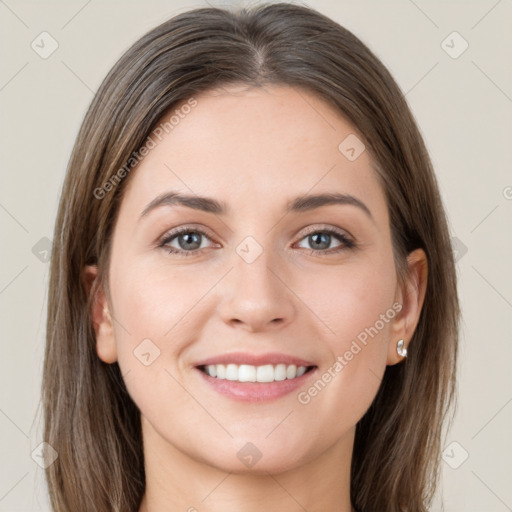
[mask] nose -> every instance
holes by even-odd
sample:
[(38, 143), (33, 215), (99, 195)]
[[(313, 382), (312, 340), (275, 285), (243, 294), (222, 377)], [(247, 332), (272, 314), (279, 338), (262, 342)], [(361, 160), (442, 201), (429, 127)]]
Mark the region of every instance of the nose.
[(226, 277), (220, 291), (222, 299), (218, 311), (223, 321), (233, 327), (239, 327), (252, 332), (265, 331), (283, 327), (291, 322), (296, 312), (294, 301), (295, 295), (286, 283), (286, 279), (281, 265), (277, 265), (275, 258), (268, 257), (266, 250), (254, 261), (249, 264), (235, 253), (233, 263), (234, 267)]

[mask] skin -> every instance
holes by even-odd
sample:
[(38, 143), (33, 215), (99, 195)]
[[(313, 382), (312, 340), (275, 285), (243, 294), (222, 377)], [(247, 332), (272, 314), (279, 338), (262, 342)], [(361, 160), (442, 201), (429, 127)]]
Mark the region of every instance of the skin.
[[(402, 288), (398, 283), (393, 258), (386, 199), (373, 171), (368, 150), (351, 162), (337, 149), (341, 141), (356, 130), (336, 111), (312, 94), (285, 86), (254, 88), (232, 86), (196, 96), (198, 104), (144, 159), (129, 178), (114, 231), (109, 278), (111, 297), (99, 288), (93, 312), (98, 357), (109, 364), (118, 361), (129, 393), (141, 412), (147, 485), (140, 511), (161, 512), (170, 510), (222, 512), (265, 511), (353, 512), (350, 500), (350, 469), (356, 424), (368, 409), (378, 390), (386, 366), (403, 362), (395, 349), (398, 339), (410, 340), (418, 321), (426, 290), (427, 262), (422, 249), (409, 254), (410, 279)], [(258, 353), (276, 351), (312, 360), (319, 368), (301, 389), (307, 389), (350, 348), (357, 335), (374, 324), (397, 302), (402, 308), (307, 405), (299, 403), (296, 391), (271, 402), (241, 403), (212, 391), (193, 367), (199, 360), (236, 350)], [(138, 220), (146, 205), (162, 192), (171, 190), (211, 197), (226, 203), (232, 212), (224, 216), (179, 206), (161, 206)], [(309, 211), (284, 215), (285, 202), (305, 193), (349, 193), (367, 204), (374, 220), (353, 205), (328, 205)], [(175, 227), (204, 228), (210, 235), (198, 237), (201, 245), (191, 256), (181, 258), (156, 244)], [(335, 253), (331, 251), (344, 245), (333, 235), (329, 244), (314, 255), (306, 228), (337, 228), (358, 245)], [(160, 349), (160, 355), (147, 367), (132, 352), (147, 337)], [(249, 265), (235, 250), (247, 236), (252, 236), (264, 251)], [(263, 454), (254, 467), (245, 467), (236, 454), (249, 441)], [(83, 274), (88, 287), (96, 277), (97, 268), (89, 265)], [(177, 236), (169, 245), (187, 251), (187, 238)]]

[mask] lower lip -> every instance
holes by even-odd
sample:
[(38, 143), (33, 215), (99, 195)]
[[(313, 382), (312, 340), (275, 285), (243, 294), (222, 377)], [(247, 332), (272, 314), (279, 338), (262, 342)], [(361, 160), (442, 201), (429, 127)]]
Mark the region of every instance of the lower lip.
[(287, 379), (280, 381), (276, 381), (269, 383), (247, 382), (242, 382), (234, 381), (212, 377), (196, 367), (195, 370), (200, 373), (202, 377), (214, 390), (223, 395), (233, 399), (245, 402), (264, 402), (277, 399), (292, 392), (304, 384), (311, 376), (315, 374), (318, 367), (315, 367), (302, 375), (293, 379)]

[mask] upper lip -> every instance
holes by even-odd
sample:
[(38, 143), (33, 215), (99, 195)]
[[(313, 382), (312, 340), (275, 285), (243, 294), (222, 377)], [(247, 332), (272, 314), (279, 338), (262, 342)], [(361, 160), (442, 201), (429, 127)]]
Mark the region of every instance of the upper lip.
[(197, 362), (194, 366), (203, 366), (221, 364), (244, 364), (258, 366), (270, 364), (274, 365), (279, 364), (302, 366), (316, 366), (312, 362), (293, 356), (280, 353), (274, 353), (252, 354), (244, 352), (233, 352), (216, 356)]

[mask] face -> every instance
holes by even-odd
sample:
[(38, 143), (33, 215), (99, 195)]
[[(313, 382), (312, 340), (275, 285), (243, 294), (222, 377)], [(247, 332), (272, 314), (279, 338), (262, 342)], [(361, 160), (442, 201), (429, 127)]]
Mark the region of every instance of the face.
[[(283, 86), (260, 89), (230, 87), (195, 96), (197, 104), (168, 132), (152, 138), (157, 142), (129, 178), (114, 231), (109, 276), (111, 300), (97, 337), (98, 355), (106, 362), (118, 361), (129, 393), (141, 411), (145, 432), (157, 445), (227, 471), (247, 471), (239, 451), (263, 455), (252, 470), (269, 471), (282, 470), (308, 463), (329, 449), (353, 441), (355, 425), (368, 409), (378, 390), (386, 366), (402, 360), (396, 352), (397, 339), (408, 336), (402, 290), (398, 286), (393, 257), (387, 205), (367, 151), (355, 146), (357, 131), (338, 113), (313, 94)], [(270, 383), (235, 382), (237, 366), (228, 369), (229, 378), (209, 377), (196, 366), (213, 357), (226, 364), (234, 353), (264, 358), (237, 361), (257, 363), (240, 370), (238, 379), (264, 378), (269, 361), (286, 365), (290, 377)], [(295, 357), (313, 368), (297, 378), (289, 364)], [(155, 198), (174, 193), (192, 197), (186, 204), (169, 197), (155, 202)], [(326, 194), (347, 199), (339, 202), (325, 201)], [(414, 327), (416, 311), (411, 308), (409, 327)], [(105, 327), (112, 318), (112, 331)]]

